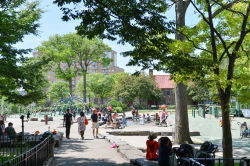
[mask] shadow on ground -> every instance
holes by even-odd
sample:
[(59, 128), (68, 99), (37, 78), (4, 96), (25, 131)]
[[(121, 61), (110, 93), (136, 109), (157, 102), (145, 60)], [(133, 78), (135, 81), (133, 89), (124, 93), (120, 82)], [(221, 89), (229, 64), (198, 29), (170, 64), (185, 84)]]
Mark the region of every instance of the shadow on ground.
[[(73, 139), (67, 140), (65, 139), (60, 147), (56, 148), (55, 154), (61, 154), (66, 153), (66, 149), (71, 149), (72, 152), (81, 152), (89, 148), (87, 148), (87, 147), (83, 145), (86, 140)], [(88, 141), (91, 141), (91, 139), (88, 139)]]
[(58, 157), (56, 157), (56, 163), (55, 161), (54, 166), (80, 166), (84, 165), (91, 166), (133, 166), (130, 164), (126, 163), (122, 164), (118, 164), (111, 161), (102, 159), (102, 160), (93, 159), (87, 158), (72, 158), (68, 157), (67, 159)]

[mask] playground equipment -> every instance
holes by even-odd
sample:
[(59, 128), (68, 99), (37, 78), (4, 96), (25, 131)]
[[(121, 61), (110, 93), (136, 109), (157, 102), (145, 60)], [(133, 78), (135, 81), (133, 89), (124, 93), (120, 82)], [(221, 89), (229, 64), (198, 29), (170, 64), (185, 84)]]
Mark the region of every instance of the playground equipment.
[[(217, 118), (222, 116), (221, 108), (222, 107), (217, 104), (198, 104), (198, 106), (192, 108), (192, 117), (193, 115), (194, 119), (197, 114), (197, 112), (200, 117), (206, 118), (206, 114), (213, 115), (213, 117)], [(233, 117), (250, 117), (250, 106), (243, 105), (236, 101), (237, 100), (232, 100), (230, 104), (230, 110), (229, 115)], [(249, 113), (245, 113), (248, 112), (244, 110), (249, 110)], [(245, 111), (244, 113), (242, 112)]]
[(51, 109), (54, 113), (58, 111), (60, 116), (62, 114), (69, 108), (72, 110), (76, 111), (78, 113), (84, 109), (85, 109), (84, 107), (85, 103), (84, 103), (83, 99), (76, 97), (72, 97), (70, 94), (69, 97), (65, 98), (62, 98), (55, 103), (52, 107)]

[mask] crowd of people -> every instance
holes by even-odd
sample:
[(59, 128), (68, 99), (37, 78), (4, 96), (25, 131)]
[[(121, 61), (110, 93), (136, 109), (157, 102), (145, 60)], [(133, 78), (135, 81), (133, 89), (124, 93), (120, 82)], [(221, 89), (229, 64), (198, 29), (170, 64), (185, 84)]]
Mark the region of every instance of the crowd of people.
[[(112, 114), (111, 110), (106, 111), (108, 112), (103, 112), (103, 116), (97, 109), (93, 108), (91, 108), (92, 113), (91, 115), (91, 119), (93, 132), (93, 136), (94, 138), (98, 138), (99, 121), (101, 120), (104, 122), (105, 126), (106, 129), (108, 125), (113, 125), (111, 126), (115, 129), (121, 127), (121, 126), (124, 127), (127, 125), (126, 119), (126, 115), (127, 114), (123, 113), (122, 117), (122, 121), (121, 123), (119, 117), (118, 119), (118, 114), (115, 110), (112, 116)], [(81, 137), (81, 139), (84, 139), (84, 133), (86, 129), (86, 125), (88, 125), (88, 120), (83, 111), (81, 112), (80, 113), (80, 117), (77, 118), (76, 121), (78, 124), (78, 132)], [(63, 125), (66, 129), (66, 138), (69, 139), (71, 125), (73, 124), (73, 119), (71, 118), (75, 116), (74, 115), (69, 108), (64, 115)]]

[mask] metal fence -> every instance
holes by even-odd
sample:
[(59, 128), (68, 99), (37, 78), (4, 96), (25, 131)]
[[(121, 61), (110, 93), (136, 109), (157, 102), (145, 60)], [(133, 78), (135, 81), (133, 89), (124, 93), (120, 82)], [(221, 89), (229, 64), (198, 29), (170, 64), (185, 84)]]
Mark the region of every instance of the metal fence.
[(42, 166), (49, 158), (49, 157), (53, 156), (54, 146), (54, 142), (53, 137), (50, 135), (45, 138), (43, 138), (40, 136), (24, 136), (24, 137), (9, 139), (11, 138), (0, 140), (0, 145), (1, 143), (0, 150), (1, 151), (0, 158), (0, 166)]
[(226, 166), (226, 163), (229, 162), (233, 164), (233, 166), (250, 166), (250, 159), (244, 158), (237, 159), (237, 158), (226, 159), (224, 158), (182, 158), (177, 161), (178, 165), (185, 166)]

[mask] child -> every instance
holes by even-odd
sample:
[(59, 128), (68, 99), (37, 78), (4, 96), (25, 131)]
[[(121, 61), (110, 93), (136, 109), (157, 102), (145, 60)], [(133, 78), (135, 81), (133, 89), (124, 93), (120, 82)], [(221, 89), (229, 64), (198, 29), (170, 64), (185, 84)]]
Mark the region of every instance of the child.
[(158, 140), (160, 141), (160, 145), (158, 151), (159, 156), (158, 159), (159, 166), (170, 166), (170, 161), (169, 156), (172, 152), (172, 144), (169, 138), (167, 137), (162, 137)]
[(151, 115), (147, 114), (147, 122), (150, 122), (151, 120), (150, 116)]
[(158, 158), (157, 149), (158, 151), (159, 143), (153, 139), (157, 138), (158, 137), (154, 134), (151, 134), (148, 136), (148, 140), (146, 141), (147, 149), (146, 155), (146, 159), (151, 160), (157, 160)]
[(113, 121), (113, 128), (116, 129), (117, 127), (118, 115), (116, 111), (115, 111), (112, 117)]

